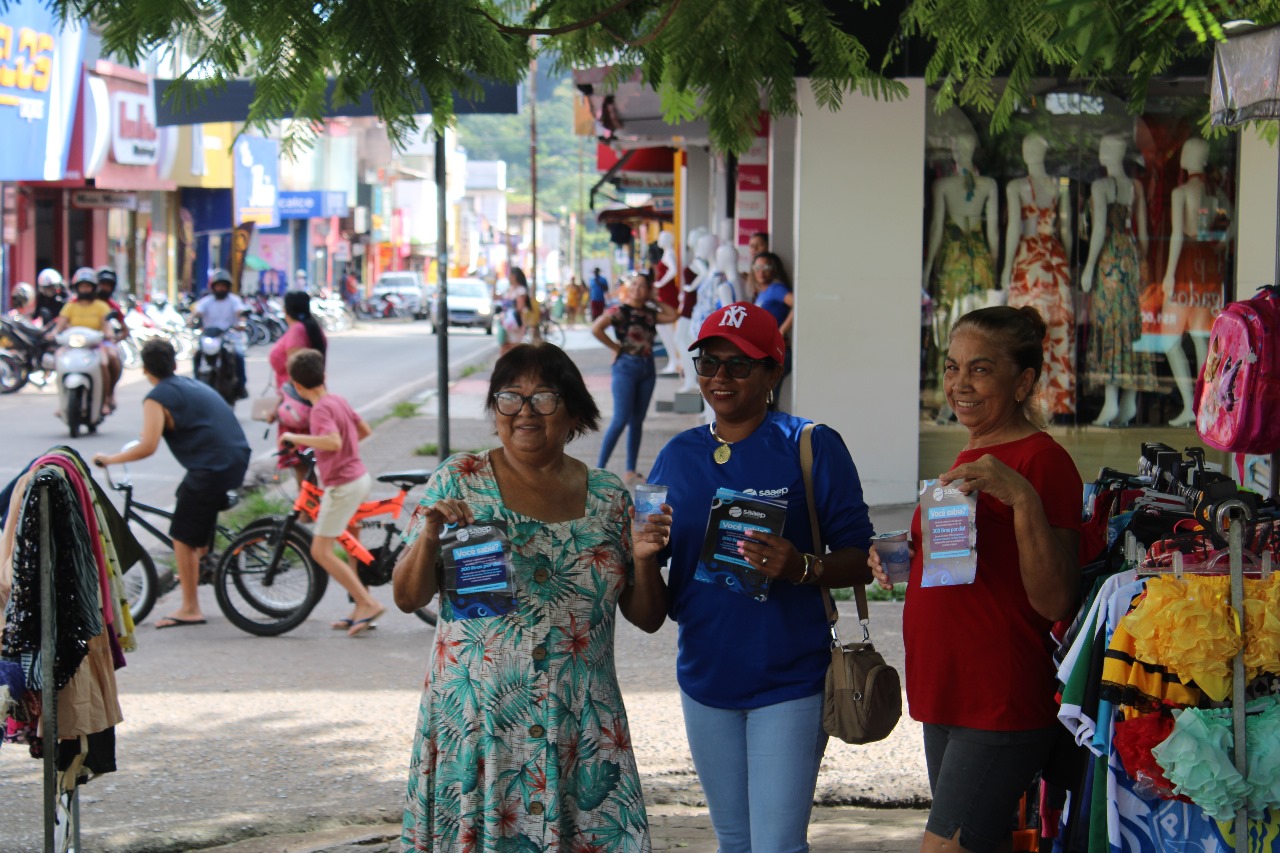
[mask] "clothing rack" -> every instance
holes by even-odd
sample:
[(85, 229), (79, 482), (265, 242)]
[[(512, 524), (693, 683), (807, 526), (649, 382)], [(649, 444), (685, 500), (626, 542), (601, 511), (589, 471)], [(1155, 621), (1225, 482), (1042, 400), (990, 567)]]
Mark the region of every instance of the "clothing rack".
[[(41, 650), (43, 753), (44, 833), (44, 853), (55, 853), (58, 849), (57, 814), (58, 798), (58, 773), (57, 690), (54, 671), (57, 629), (55, 604), (56, 600), (56, 574), (52, 554), (49, 488), (57, 476), (53, 471), (41, 470), (35, 475), (30, 488), (43, 490), (39, 506)], [(68, 794), (66, 837), (71, 840), (70, 851), (81, 850), (79, 820), (78, 787)]]

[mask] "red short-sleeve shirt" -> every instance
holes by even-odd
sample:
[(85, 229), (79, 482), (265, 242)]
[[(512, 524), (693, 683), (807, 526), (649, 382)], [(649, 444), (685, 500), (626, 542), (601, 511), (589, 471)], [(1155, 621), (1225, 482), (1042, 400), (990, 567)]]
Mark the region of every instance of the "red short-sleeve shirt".
[[(1052, 659), (1051, 622), (1038, 614), (1031, 606), (1022, 583), (1011, 508), (989, 496), (979, 494), (977, 517), (977, 578), (973, 584), (949, 587), (921, 588), (922, 547), (919, 507), (913, 519), (911, 536), (915, 548), (904, 613), (907, 691), (910, 715), (920, 722), (992, 730), (1015, 731), (1050, 727), (1056, 721), (1056, 674)], [(1040, 495), (1050, 526), (1079, 531), (1083, 485), (1074, 463), (1066, 451), (1044, 432), (1011, 442), (960, 453), (956, 466), (991, 454), (1027, 478)]]

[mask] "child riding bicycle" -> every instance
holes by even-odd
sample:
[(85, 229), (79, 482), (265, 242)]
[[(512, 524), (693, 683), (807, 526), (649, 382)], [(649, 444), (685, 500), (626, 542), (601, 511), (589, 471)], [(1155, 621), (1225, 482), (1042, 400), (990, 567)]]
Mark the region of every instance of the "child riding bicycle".
[(372, 433), (369, 426), (342, 397), (328, 392), (325, 385), (324, 356), (314, 349), (304, 348), (292, 354), (286, 363), (289, 377), (298, 393), (311, 404), (310, 434), (287, 432), (280, 436), (281, 442), (314, 448), (318, 475), (325, 489), (314, 530), (310, 556), (348, 592), (354, 602), (354, 608), (349, 617), (333, 623), (335, 629), (346, 629), (352, 638), (370, 628), (385, 611), (360, 580), (354, 567), (338, 558), (334, 551), (337, 541), (371, 491), (372, 479), (360, 458), (358, 442)]

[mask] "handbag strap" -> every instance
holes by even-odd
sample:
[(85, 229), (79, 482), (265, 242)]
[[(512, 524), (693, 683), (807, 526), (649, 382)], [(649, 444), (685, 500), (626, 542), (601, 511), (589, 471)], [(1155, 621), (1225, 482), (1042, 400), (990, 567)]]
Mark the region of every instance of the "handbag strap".
[[(825, 555), (825, 547), (822, 542), (816, 506), (812, 470), (813, 464), (812, 431), (815, 425), (811, 422), (803, 427), (800, 438), (800, 459), (815, 553), (820, 556)], [(868, 607), (865, 588), (855, 583), (853, 590), (864, 642), (870, 640)], [(833, 648), (838, 648), (840, 644), (837, 628), (838, 614), (829, 589), (824, 586), (820, 589), (833, 642)]]

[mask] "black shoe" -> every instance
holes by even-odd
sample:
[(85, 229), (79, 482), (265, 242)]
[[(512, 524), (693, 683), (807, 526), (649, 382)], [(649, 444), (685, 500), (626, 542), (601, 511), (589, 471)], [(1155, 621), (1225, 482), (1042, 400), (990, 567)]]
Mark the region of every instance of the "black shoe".
[(246, 387), (242, 385), (238, 387), (236, 399), (239, 400), (247, 399), (249, 396), (249, 394)]

